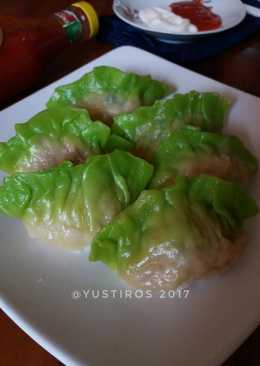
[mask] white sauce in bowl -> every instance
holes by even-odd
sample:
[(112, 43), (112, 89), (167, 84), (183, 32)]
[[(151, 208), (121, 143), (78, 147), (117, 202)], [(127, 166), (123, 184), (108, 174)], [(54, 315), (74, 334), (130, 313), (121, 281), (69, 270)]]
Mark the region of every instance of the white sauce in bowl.
[(197, 27), (190, 22), (190, 20), (184, 18), (173, 13), (170, 9), (158, 7), (153, 7), (149, 8), (146, 8), (139, 11), (139, 17), (145, 25), (146, 25), (150, 28), (159, 32), (176, 33), (194, 33), (198, 32)]

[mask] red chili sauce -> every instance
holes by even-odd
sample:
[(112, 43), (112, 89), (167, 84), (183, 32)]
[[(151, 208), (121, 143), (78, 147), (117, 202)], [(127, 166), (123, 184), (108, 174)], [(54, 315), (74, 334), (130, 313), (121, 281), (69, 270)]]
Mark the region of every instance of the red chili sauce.
[(174, 3), (170, 5), (171, 10), (177, 15), (190, 20), (193, 25), (197, 26), (199, 31), (205, 31), (217, 29), (221, 27), (222, 23), (221, 17), (213, 13), (211, 7), (208, 7), (202, 4), (202, 0), (194, 0), (190, 1), (182, 1)]

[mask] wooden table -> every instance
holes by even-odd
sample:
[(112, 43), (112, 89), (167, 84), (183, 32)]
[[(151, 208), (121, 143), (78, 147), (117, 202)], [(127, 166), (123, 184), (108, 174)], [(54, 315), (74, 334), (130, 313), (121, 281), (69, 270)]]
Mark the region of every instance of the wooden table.
[[(195, 64), (188, 65), (190, 68), (219, 81), (256, 95), (260, 97), (260, 83), (258, 78), (260, 74), (260, 34), (257, 34), (246, 41), (217, 57)], [(0, 358), (0, 366), (24, 365), (29, 366), (54, 366), (61, 364), (33, 341), (24, 333), (10, 320), (4, 314), (0, 312), (0, 345), (1, 349)], [(34, 90), (29, 90), (30, 93), (70, 72), (74, 69), (103, 54), (111, 49), (110, 45), (102, 43), (96, 40), (92, 40), (86, 44), (74, 46), (74, 52), (66, 52), (53, 62), (49, 67), (41, 82)], [(42, 1), (28, 0), (1, 0), (0, 5), (0, 14), (17, 15), (24, 16), (28, 15), (39, 16), (44, 16), (63, 8), (70, 4), (72, 0), (46, 0)], [(223, 366), (259, 366), (260, 362), (260, 327), (255, 332)], [(98, 11), (100, 15), (111, 14), (111, 0), (90, 0)], [(27, 93), (12, 101), (18, 100)]]

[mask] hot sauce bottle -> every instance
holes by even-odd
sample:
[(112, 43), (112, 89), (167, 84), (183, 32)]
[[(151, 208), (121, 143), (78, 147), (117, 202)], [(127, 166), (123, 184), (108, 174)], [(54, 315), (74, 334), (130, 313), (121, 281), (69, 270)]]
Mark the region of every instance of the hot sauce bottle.
[(1, 32), (3, 37), (0, 46), (0, 103), (6, 102), (9, 99), (19, 93), (31, 87), (40, 80), (45, 66), (54, 58), (73, 42), (78, 42), (87, 40), (94, 36), (98, 31), (99, 25), (98, 17), (93, 7), (88, 3), (84, 1), (80, 1), (71, 5), (67, 8), (50, 15), (46, 18), (18, 18), (11, 16), (0, 16), (0, 24)]

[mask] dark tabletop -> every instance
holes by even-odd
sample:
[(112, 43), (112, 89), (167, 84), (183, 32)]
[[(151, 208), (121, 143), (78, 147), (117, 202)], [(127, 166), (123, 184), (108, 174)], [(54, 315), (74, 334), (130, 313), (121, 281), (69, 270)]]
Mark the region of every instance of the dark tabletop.
[[(260, 70), (260, 32), (247, 40), (218, 56), (195, 64), (188, 64), (189, 68), (214, 79), (260, 97), (260, 84), (259, 80)], [(0, 312), (0, 366), (22, 365), (31, 366), (54, 366), (61, 364), (33, 341), (10, 320), (4, 313)], [(48, 68), (41, 81), (35, 88), (11, 101), (13, 102), (17, 101), (26, 95), (46, 85), (110, 50), (111, 46), (96, 40), (92, 40), (87, 43), (74, 46), (73, 51), (67, 50), (54, 61)], [(0, 0), (0, 14), (17, 15), (24, 16), (28, 15), (39, 16), (45, 16), (59, 9), (64, 8), (72, 2), (71, 0), (46, 0), (42, 1), (30, 0)], [(223, 366), (260, 366), (260, 326), (249, 339), (226, 362)], [(112, 13), (111, 5), (113, 0), (90, 0), (97, 10), (100, 15), (108, 15)]]

